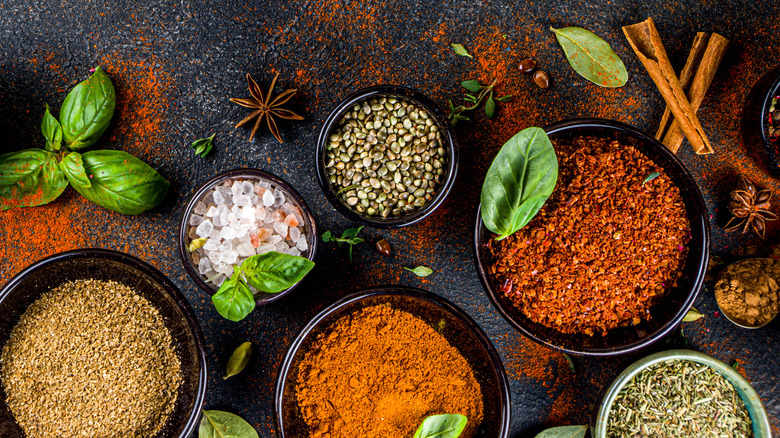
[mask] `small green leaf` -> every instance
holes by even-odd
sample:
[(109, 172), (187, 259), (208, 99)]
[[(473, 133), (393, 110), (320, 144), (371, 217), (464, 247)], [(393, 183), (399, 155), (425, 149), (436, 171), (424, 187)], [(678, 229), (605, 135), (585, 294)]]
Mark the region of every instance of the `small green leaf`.
[(248, 364), (252, 354), (253, 347), (251, 342), (244, 342), (237, 348), (234, 351), (229, 359), (226, 369), (226, 373), (222, 380), (225, 380), (240, 373)]
[(563, 355), (567, 361), (570, 369), (572, 372), (572, 373), (576, 374), (576, 368), (573, 360), (568, 354), (564, 353), (563, 354)]
[(492, 119), (495, 113), (496, 105), (491, 92), (485, 104), (485, 111), (487, 118)]
[(459, 44), (451, 44), (451, 46), (453, 50), (457, 55), (466, 57), (473, 58), (464, 47), (463, 45)]
[(331, 231), (327, 231), (323, 233), (322, 238), (323, 242), (331, 242), (333, 239)]
[(555, 29), (551, 27), (550, 30), (555, 33), (557, 39), (562, 48), (571, 67), (584, 78), (602, 87), (621, 87), (627, 82), (628, 76), (625, 66), (622, 61), (612, 49), (608, 43), (593, 33), (585, 29), (577, 27), (570, 27), (559, 29)]
[(59, 164), (60, 168), (71, 183), (75, 187), (91, 188), (91, 182), (88, 176), (87, 176), (82, 157), (78, 152), (69, 152), (62, 160)]
[(315, 263), (307, 258), (281, 253), (274, 251), (249, 257), (242, 264), (240, 268), (250, 285), (263, 292), (270, 293), (278, 293), (291, 287), (300, 281), (314, 267)]
[(584, 438), (587, 431), (587, 426), (561, 426), (547, 429), (536, 435), (535, 438)]
[(413, 273), (417, 276), (423, 278), (428, 276), (432, 274), (434, 272), (431, 268), (423, 266), (417, 266), (417, 267), (413, 269), (406, 267), (403, 268)]
[(203, 158), (212, 150), (213, 146), (213, 140), (216, 134), (213, 134), (211, 137), (205, 138), (200, 139), (193, 142), (191, 148), (194, 149), (195, 154)]
[(482, 88), (482, 86), (475, 80), (466, 80), (468, 81), (463, 81), (461, 84), (464, 88), (471, 92), (479, 92)]
[(477, 101), (477, 97), (470, 94), (466, 94), (465, 96), (464, 94), (464, 100), (472, 103), (476, 103)]
[(439, 415), (433, 415), (425, 418), (415, 433), (413, 438), (458, 438), (465, 428), (467, 424), (467, 417), (460, 414), (443, 414)]
[(201, 238), (195, 239), (191, 241), (188, 247), (189, 252), (193, 252), (202, 247), (203, 247), (208, 240), (208, 237), (203, 237)]
[(46, 204), (59, 197), (68, 185), (68, 181), (58, 165), (57, 154), (37, 148), (33, 148), (0, 155), (0, 211), (18, 207), (30, 207)]
[(222, 411), (212, 410), (204, 410), (202, 418), (199, 425), (198, 438), (259, 438), (257, 431), (247, 422), (240, 417), (234, 414)]
[(691, 308), (684, 317), (683, 320), (685, 322), (692, 322), (697, 320), (703, 317), (704, 315), (699, 312), (698, 310), (693, 307), (691, 307)]
[(643, 186), (647, 183), (653, 180), (659, 176), (660, 176), (660, 173), (658, 172), (653, 172), (646, 177), (642, 184)]
[(739, 365), (739, 363), (736, 359), (731, 366), (734, 370), (738, 370), (737, 369)]
[(216, 293), (212, 297), (212, 301), (216, 309), (221, 316), (232, 321), (237, 322), (245, 318), (255, 307), (255, 298), (237, 267), (233, 274), (230, 278), (226, 279)]
[(505, 102), (510, 101), (513, 97), (513, 95), (506, 95), (496, 99), (499, 102)]
[(359, 232), (364, 228), (364, 226), (360, 226), (356, 228), (349, 228), (345, 230), (342, 234), (341, 238), (339, 240), (343, 241), (346, 243), (350, 243), (351, 240), (353, 244), (354, 243), (359, 243), (364, 240), (359, 238), (359, 242), (355, 242), (353, 241), (356, 237)]
[(78, 151), (95, 144), (108, 126), (114, 112), (116, 96), (115, 91), (110, 79), (100, 67), (96, 67), (94, 73), (86, 80), (82, 82), (72, 89), (63, 102), (60, 114), (60, 119), (65, 143), (70, 150)]
[(62, 135), (62, 128), (59, 122), (50, 112), (51, 111), (47, 103), (46, 105), (41, 127), (42, 133), (46, 141), (46, 150), (51, 151), (58, 151), (61, 149)]

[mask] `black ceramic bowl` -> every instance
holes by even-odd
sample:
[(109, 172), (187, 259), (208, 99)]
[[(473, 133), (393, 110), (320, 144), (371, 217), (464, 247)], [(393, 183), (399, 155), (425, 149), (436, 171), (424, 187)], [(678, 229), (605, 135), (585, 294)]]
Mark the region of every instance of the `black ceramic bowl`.
[[(457, 172), (458, 160), (458, 146), (450, 125), (445, 115), (434, 102), (418, 91), (404, 87), (383, 85), (366, 88), (353, 93), (336, 106), (331, 112), (325, 121), (319, 135), (315, 156), (317, 175), (318, 181), (327, 199), (340, 212), (351, 220), (366, 226), (378, 228), (397, 228), (411, 225), (420, 221), (432, 213), (444, 200), (453, 186)], [(379, 96), (387, 96), (398, 97), (412, 102), (421, 106), (432, 116), (443, 136), (444, 144), (448, 159), (444, 166), (441, 182), (432, 199), (420, 209), (404, 215), (384, 219), (361, 214), (354, 210), (342, 201), (337, 195), (337, 191), (331, 183), (325, 170), (326, 148), (332, 131), (336, 129), (343, 115), (352, 109), (355, 104)]]
[[(770, 140), (769, 127), (770, 108), (773, 98), (780, 96), (780, 75), (771, 84), (763, 101), (760, 117), (761, 126), (760, 128), (762, 135), (765, 150), (770, 160), (772, 169), (776, 172), (780, 172), (780, 137), (773, 144)], [(776, 106), (778, 111), (780, 111), (780, 102)], [(780, 123), (775, 124), (780, 126)]]
[[(314, 217), (302, 196), (290, 184), (273, 174), (256, 169), (235, 169), (221, 173), (205, 182), (190, 199), (183, 213), (179, 233), (179, 252), (186, 271), (199, 287), (211, 296), (219, 290), (214, 284), (206, 282), (205, 278), (198, 272), (198, 267), (194, 264), (188, 249), (192, 239), (189, 233), (190, 226), (189, 221), (197, 203), (205, 198), (207, 193), (217, 186), (233, 180), (247, 180), (267, 182), (283, 191), (287, 200), (292, 200), (294, 205), (300, 209), (304, 224), (304, 229), (307, 237), (308, 249), (302, 252), (301, 256), (313, 260), (316, 253), (317, 241), (317, 229)], [(297, 284), (285, 290), (277, 293), (268, 293), (260, 292), (255, 295), (256, 304), (261, 305), (267, 304), (280, 299), (297, 287)]]
[(683, 274), (675, 287), (669, 290), (663, 300), (650, 309), (651, 318), (635, 326), (611, 329), (606, 335), (565, 334), (530, 320), (504, 296), (497, 281), (486, 271), (493, 262), (485, 245), (494, 236), (482, 223), (479, 210), (477, 214), (474, 240), (477, 268), (483, 285), (491, 301), (505, 319), (522, 333), (543, 345), (569, 353), (596, 356), (614, 355), (636, 350), (659, 340), (680, 323), (701, 290), (709, 258), (709, 246), (710, 234), (707, 210), (696, 182), (677, 157), (658, 141), (630, 126), (615, 121), (596, 119), (577, 119), (554, 124), (544, 128), (551, 139), (563, 139), (587, 135), (619, 140), (623, 144), (632, 145), (662, 168), (680, 190), (691, 226), (688, 256), (683, 269)]
[[(0, 349), (6, 343), (12, 329), (30, 304), (39, 298), (41, 294), (65, 282), (82, 279), (95, 279), (118, 282), (130, 286), (159, 310), (171, 334), (181, 362), (183, 380), (175, 407), (165, 426), (154, 438), (188, 438), (197, 428), (206, 391), (207, 371), (203, 337), (199, 326), (186, 299), (170, 281), (156, 269), (134, 257), (114, 251), (95, 249), (86, 249), (60, 253), (33, 264), (10, 280), (0, 291)], [(5, 402), (5, 392), (0, 390), (0, 436), (7, 438), (23, 438), (24, 434), (15, 421)]]
[(297, 371), (301, 361), (316, 339), (340, 318), (366, 307), (387, 303), (394, 308), (408, 312), (424, 320), (433, 327), (444, 327), (438, 332), (468, 360), (482, 389), (483, 396), (484, 418), (477, 432), (477, 438), (504, 438), (508, 436), (510, 421), (510, 396), (508, 384), (501, 360), (487, 337), (478, 325), (463, 311), (447, 300), (429, 292), (409, 287), (394, 286), (371, 289), (346, 297), (321, 312), (304, 327), (287, 351), (277, 382), (275, 396), (275, 407), (279, 436), (285, 438), (308, 436), (308, 430), (299, 410), (295, 393)]

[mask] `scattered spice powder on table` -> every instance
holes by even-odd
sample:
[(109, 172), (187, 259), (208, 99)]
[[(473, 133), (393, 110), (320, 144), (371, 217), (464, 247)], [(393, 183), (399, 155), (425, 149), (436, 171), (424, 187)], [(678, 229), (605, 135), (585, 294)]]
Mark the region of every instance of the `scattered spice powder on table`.
[(469, 363), (446, 339), (421, 319), (407, 312), (384, 305), (376, 305), (359, 310), (340, 319), (318, 337), (312, 349), (306, 353), (298, 370), (296, 392), (299, 407), (311, 431), (311, 437), (368, 437), (411, 436), (427, 416), (446, 413), (465, 415), (469, 420), (461, 438), (473, 437), (483, 417), (482, 392)]
[[(507, 297), (531, 320), (564, 333), (604, 334), (612, 328), (638, 323), (650, 317), (649, 310), (679, 278), (688, 251), (689, 223), (679, 190), (659, 167), (633, 147), (603, 138), (579, 137), (569, 141), (554, 141), (559, 163), (559, 179), (553, 194), (539, 213), (527, 226), (502, 241), (491, 240), (488, 245), (494, 260), (490, 270)], [(654, 172), (660, 173), (655, 179), (644, 181)]]
[(65, 283), (45, 293), (28, 308), (14, 327), (0, 357), (0, 375), (8, 407), (28, 438), (60, 436), (88, 436), (96, 438), (153, 437), (162, 429), (175, 406), (181, 381), (181, 364), (173, 345), (172, 338), (158, 310), (131, 288), (115, 282), (87, 279)]

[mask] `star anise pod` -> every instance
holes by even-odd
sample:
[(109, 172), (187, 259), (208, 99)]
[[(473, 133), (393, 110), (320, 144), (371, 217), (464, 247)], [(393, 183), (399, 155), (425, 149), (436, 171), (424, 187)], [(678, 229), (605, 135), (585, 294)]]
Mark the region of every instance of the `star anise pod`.
[(272, 98), (272, 95), (279, 73), (277, 73), (265, 95), (259, 86), (253, 79), (250, 74), (247, 74), (248, 87), (252, 97), (250, 98), (230, 98), (230, 101), (239, 105), (256, 110), (238, 123), (236, 127), (240, 127), (256, 118), (250, 137), (251, 142), (260, 125), (264, 117), (270, 130), (279, 142), (283, 143), (279, 133), (275, 118), (290, 120), (303, 120), (303, 117), (280, 107), (287, 102), (297, 93), (297, 89), (289, 89)]
[(777, 220), (779, 216), (771, 211), (771, 190), (765, 190), (758, 191), (755, 185), (749, 180), (742, 175), (737, 188), (730, 193), (732, 201), (728, 205), (728, 209), (734, 217), (729, 220), (724, 229), (726, 231), (732, 231), (742, 228), (742, 233), (747, 233), (750, 228), (760, 237), (763, 238), (765, 233), (765, 223), (771, 221)]

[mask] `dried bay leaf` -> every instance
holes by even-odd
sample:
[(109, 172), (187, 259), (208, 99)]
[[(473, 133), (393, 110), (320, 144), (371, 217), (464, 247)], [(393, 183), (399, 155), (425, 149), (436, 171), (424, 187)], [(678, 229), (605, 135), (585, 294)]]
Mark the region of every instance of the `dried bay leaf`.
[(214, 410), (204, 410), (203, 414), (199, 427), (198, 438), (259, 438), (257, 431), (247, 422), (240, 417), (234, 414), (222, 411)]
[(253, 348), (251, 342), (244, 342), (237, 348), (233, 352), (228, 362), (223, 380), (227, 379), (240, 373), (247, 365), (251, 357)]
[(451, 44), (451, 47), (453, 50), (457, 55), (466, 57), (473, 58), (468, 52), (463, 45), (459, 44)]
[(704, 315), (697, 310), (696, 308), (692, 307), (691, 308), (684, 317), (683, 320), (685, 322), (692, 322), (697, 320), (703, 317)]
[(413, 269), (406, 267), (403, 268), (413, 273), (417, 276), (423, 278), (428, 276), (432, 274), (434, 272), (431, 268), (423, 266), (417, 266), (417, 267)]
[(565, 426), (550, 428), (543, 431), (535, 436), (535, 438), (583, 438), (585, 435), (587, 430), (587, 426), (581, 425), (577, 426)]
[(628, 81), (628, 75), (624, 64), (608, 43), (593, 33), (585, 29), (577, 27), (571, 27), (556, 29), (551, 27), (550, 30), (554, 32), (559, 43), (563, 49), (567, 59), (574, 70), (583, 77), (596, 84), (603, 87), (621, 87)]

